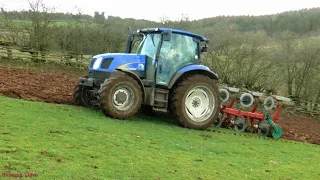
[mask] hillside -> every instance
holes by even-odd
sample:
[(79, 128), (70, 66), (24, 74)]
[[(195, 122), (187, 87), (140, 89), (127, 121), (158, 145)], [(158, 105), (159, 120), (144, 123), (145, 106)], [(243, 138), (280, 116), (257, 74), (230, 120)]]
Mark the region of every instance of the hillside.
[[(91, 21), (100, 24), (108, 24), (112, 26), (120, 25), (125, 28), (129, 26), (136, 28), (159, 26), (174, 26), (192, 31), (197, 30), (198, 27), (203, 28), (209, 28), (221, 23), (231, 25), (235, 25), (238, 30), (243, 32), (248, 31), (253, 31), (264, 30), (268, 33), (272, 34), (273, 33), (287, 30), (290, 31), (301, 34), (320, 30), (320, 7), (315, 8), (304, 9), (282, 12), (277, 14), (273, 14), (256, 16), (224, 16), (210, 17), (202, 19), (190, 21), (187, 16), (181, 16), (181, 19), (177, 21), (172, 21), (165, 18), (158, 19), (161, 22), (156, 22), (147, 20), (128, 18), (122, 18), (114, 16), (105, 16), (103, 12), (96, 12), (93, 16), (85, 14), (56, 13), (52, 13), (52, 19), (61, 22), (61, 21), (70, 22), (77, 20)], [(21, 12), (11, 11), (6, 13), (10, 19), (27, 19), (31, 17), (28, 12)]]

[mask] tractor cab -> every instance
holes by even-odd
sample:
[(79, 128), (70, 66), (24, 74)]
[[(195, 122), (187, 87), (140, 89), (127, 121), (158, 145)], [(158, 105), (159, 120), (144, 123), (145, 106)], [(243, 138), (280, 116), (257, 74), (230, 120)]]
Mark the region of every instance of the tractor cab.
[[(164, 28), (149, 28), (145, 29), (140, 29), (135, 32), (130, 34), (127, 41), (126, 53), (134, 53), (146, 56), (146, 78), (154, 77), (154, 80), (157, 85), (169, 86), (170, 82), (175, 74), (178, 70), (189, 65), (196, 64), (200, 64), (200, 59), (201, 53), (207, 51), (207, 44), (208, 40), (204, 37), (188, 32), (180, 30)], [(136, 42), (135, 39), (139, 39), (140, 43), (134, 52), (132, 52), (133, 47)]]

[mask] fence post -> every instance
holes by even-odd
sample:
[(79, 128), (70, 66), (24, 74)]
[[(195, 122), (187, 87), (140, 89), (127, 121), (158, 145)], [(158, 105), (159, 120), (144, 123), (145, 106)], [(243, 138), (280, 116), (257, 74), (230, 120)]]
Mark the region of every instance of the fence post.
[(296, 114), (299, 110), (297, 109), (301, 108), (298, 106), (300, 106), (300, 102), (298, 98), (295, 96), (289, 96), (289, 98), (291, 98), (294, 104), (293, 112), (294, 111)]
[(46, 53), (42, 51), (40, 52), (41, 54), (41, 60), (39, 61), (43, 62), (46, 62)]
[(31, 60), (34, 62), (38, 62), (38, 52), (34, 51), (29, 51), (29, 52), (31, 55)]
[(320, 101), (319, 100), (315, 102), (313, 109), (315, 111), (320, 111), (319, 105)]
[(12, 59), (13, 55), (12, 52), (12, 48), (9, 46), (7, 46), (6, 50), (7, 48), (7, 55), (8, 59)]

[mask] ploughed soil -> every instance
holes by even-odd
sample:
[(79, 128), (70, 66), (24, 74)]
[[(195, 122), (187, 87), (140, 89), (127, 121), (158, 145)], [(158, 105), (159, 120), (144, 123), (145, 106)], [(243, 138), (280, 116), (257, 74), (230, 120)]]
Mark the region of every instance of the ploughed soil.
[[(61, 73), (38, 71), (23, 69), (0, 67), (0, 95), (28, 100), (64, 104), (74, 104), (72, 97), (73, 90), (79, 78), (79, 76), (69, 73)], [(320, 145), (320, 119), (295, 117), (279, 116), (278, 123), (283, 129), (284, 133), (282, 138), (316, 144)]]
[(9, 68), (0, 66), (0, 94), (10, 97), (23, 99), (35, 101), (41, 101), (50, 103), (69, 104), (73, 104), (72, 95), (73, 90), (77, 82), (79, 77), (73, 75), (60, 73), (50, 72), (34, 71), (25, 69)]

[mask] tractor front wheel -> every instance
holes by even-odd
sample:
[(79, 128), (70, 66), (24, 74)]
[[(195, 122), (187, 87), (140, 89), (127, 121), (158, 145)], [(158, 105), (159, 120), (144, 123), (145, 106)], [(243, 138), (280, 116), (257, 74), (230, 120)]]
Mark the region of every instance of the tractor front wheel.
[(214, 80), (206, 76), (200, 75), (193, 75), (186, 78), (177, 84), (174, 89), (172, 94), (171, 101), (171, 111), (173, 115), (179, 121), (181, 125), (187, 128), (194, 129), (206, 129), (213, 125), (216, 120), (220, 110), (221, 102), (220, 94), (218, 90), (218, 86), (215, 84)]
[(142, 102), (142, 92), (141, 87), (136, 80), (128, 75), (124, 74), (122, 75), (115, 75), (105, 80), (98, 91), (99, 95), (100, 106), (105, 115), (118, 119), (126, 119), (131, 117), (137, 113), (140, 109)]

